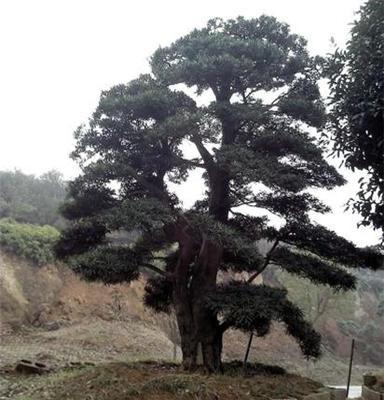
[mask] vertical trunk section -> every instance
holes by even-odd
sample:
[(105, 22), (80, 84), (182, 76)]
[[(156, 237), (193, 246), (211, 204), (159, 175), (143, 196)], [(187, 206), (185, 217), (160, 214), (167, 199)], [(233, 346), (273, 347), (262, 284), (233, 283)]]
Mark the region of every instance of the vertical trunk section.
[[(228, 162), (221, 163), (223, 164), (218, 164), (209, 172), (210, 196), (209, 213), (218, 221), (225, 223), (228, 219), (228, 215), (230, 208), (230, 166)], [(229, 87), (219, 91), (216, 96), (217, 100), (217, 116), (221, 123), (222, 129), (222, 134), (221, 147), (231, 146), (235, 140), (235, 126), (236, 124), (231, 113), (231, 109)]]
[(209, 372), (218, 371), (221, 367), (221, 335), (217, 316), (210, 311), (205, 306), (205, 295), (216, 288), (216, 283), (217, 273), (222, 251), (220, 246), (212, 241), (204, 239), (199, 256), (191, 286), (192, 308), (193, 321), (194, 323), (193, 346), (197, 348), (201, 343), (204, 367)]
[(203, 364), (207, 372), (219, 371), (221, 364), (222, 336), (216, 315), (205, 308), (205, 296), (216, 287), (217, 273), (222, 251), (220, 246), (205, 238), (198, 255), (193, 239), (183, 231), (178, 233), (180, 246), (179, 257), (174, 272), (174, 280), (173, 299), (176, 316), (181, 339), (181, 347), (183, 359), (182, 363), (185, 370), (195, 370), (197, 363), (197, 353), (199, 348), (201, 349)]
[(189, 293), (189, 269), (194, 257), (194, 244), (193, 240), (185, 231), (183, 226), (179, 226), (175, 228), (176, 236), (180, 246), (179, 257), (174, 270), (173, 295), (173, 300), (181, 341), (181, 346), (183, 362), (183, 367), (189, 370), (193, 369), (196, 363), (196, 350), (193, 345), (193, 318), (191, 306), (191, 301)]
[(230, 178), (228, 172), (222, 169), (218, 168), (211, 172), (210, 181), (210, 189), (209, 210), (210, 214), (218, 221), (225, 223), (228, 219), (228, 215), (230, 207), (230, 197), (229, 186)]

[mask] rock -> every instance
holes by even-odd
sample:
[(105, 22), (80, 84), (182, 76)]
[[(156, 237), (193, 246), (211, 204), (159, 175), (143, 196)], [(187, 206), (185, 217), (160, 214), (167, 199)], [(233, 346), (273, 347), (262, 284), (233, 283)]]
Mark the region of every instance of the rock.
[(361, 396), (363, 400), (383, 400), (384, 398), (384, 394), (383, 394), (372, 389), (366, 386), (362, 386), (362, 396)]
[(71, 368), (80, 368), (88, 366), (95, 366), (95, 363), (86, 361), (78, 362), (80, 361), (72, 361), (68, 363), (68, 367)]
[(363, 376), (363, 382), (365, 386), (370, 387), (375, 385), (377, 380), (376, 376), (369, 374), (367, 374)]
[(80, 362), (73, 361), (69, 362), (69, 365), (74, 367), (78, 367), (82, 365), (82, 363)]
[(24, 374), (40, 374), (44, 373), (49, 372), (49, 371), (48, 367), (44, 364), (39, 362), (33, 363), (32, 361), (23, 359), (18, 362), (15, 368), (16, 372), (18, 372)]
[(331, 400), (331, 395), (330, 391), (326, 390), (328, 391), (323, 391), (315, 393), (310, 394), (303, 397), (304, 400)]
[(45, 324), (44, 323), (44, 328), (48, 331), (52, 331), (60, 329), (61, 325), (59, 322), (55, 321), (51, 322), (49, 322)]
[(331, 400), (345, 400), (347, 397), (347, 391), (346, 389), (338, 388), (331, 388)]

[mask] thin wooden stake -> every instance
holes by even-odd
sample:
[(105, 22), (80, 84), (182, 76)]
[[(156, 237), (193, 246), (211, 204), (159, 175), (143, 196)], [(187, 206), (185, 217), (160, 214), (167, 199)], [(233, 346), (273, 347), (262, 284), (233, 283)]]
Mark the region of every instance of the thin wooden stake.
[(351, 377), (352, 367), (354, 352), (355, 339), (352, 339), (351, 346), (350, 360), (349, 367), (348, 377), (347, 384), (347, 396), (346, 396), (348, 399), (350, 386)]
[(248, 343), (246, 353), (244, 359), (243, 366), (245, 370), (246, 366), (250, 350), (251, 344), (252, 344), (253, 336), (253, 332), (251, 332)]

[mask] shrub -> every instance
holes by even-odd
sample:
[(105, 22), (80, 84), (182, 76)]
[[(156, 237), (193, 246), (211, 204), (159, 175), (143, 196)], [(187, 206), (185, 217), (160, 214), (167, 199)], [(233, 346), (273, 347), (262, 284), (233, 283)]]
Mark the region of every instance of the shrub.
[(9, 219), (0, 219), (0, 247), (7, 251), (31, 261), (38, 265), (42, 265), (54, 261), (53, 245), (54, 245), (59, 236), (59, 232), (54, 227), (46, 225), (45, 226), (41, 226), (29, 224), (21, 224)]

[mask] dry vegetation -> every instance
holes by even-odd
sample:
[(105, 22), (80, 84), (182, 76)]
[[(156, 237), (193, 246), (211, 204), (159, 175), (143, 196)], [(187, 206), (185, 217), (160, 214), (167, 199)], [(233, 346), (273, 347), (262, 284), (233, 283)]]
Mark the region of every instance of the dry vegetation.
[(73, 400), (95, 399), (102, 400), (132, 399), (165, 400), (180, 399), (223, 400), (262, 399), (294, 397), (299, 399), (304, 395), (317, 391), (321, 385), (309, 379), (289, 374), (284, 374), (284, 385), (280, 384), (283, 372), (278, 369), (264, 369), (259, 367), (243, 376), (242, 367), (227, 365), (225, 372), (221, 375), (208, 376), (201, 373), (189, 374), (182, 373), (178, 366), (170, 364), (148, 363), (137, 363), (133, 365), (128, 363), (111, 363), (92, 367), (87, 367), (80, 369), (63, 369), (56, 373), (36, 378), (16, 378), (8, 377), (9, 380), (16, 379), (20, 380), (16, 388), (9, 387), (14, 399), (23, 400), (51, 399), (58, 400), (68, 399)]

